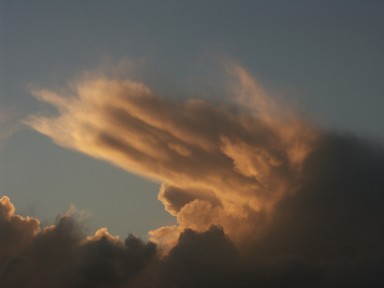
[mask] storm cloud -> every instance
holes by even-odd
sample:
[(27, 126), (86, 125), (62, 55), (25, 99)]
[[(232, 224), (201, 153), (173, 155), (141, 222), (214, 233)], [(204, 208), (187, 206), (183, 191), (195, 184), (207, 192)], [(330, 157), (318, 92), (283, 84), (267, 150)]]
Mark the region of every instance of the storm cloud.
[(87, 237), (75, 220), (67, 215), (60, 216), (54, 226), (41, 227), (37, 219), (17, 215), (9, 198), (3, 197), (0, 202), (0, 283), (12, 287), (247, 287), (382, 287), (384, 283), (382, 272), (384, 268), (384, 150), (383, 145), (345, 133), (324, 130), (297, 115), (293, 110), (272, 100), (242, 67), (232, 63), (229, 67), (231, 79), (227, 88), (232, 97), (216, 102), (196, 98), (183, 100), (158, 94), (142, 83), (96, 76), (80, 79), (72, 85), (70, 96), (42, 89), (32, 91), (39, 100), (53, 105), (60, 113), (56, 116), (33, 116), (26, 121), (33, 129), (47, 136), (60, 145), (109, 162), (129, 171), (158, 181), (161, 185), (158, 197), (168, 212), (176, 217), (178, 226), (164, 226), (150, 232), (151, 241), (147, 242), (131, 235), (124, 241), (109, 234), (106, 228), (99, 229), (95, 234)]
[(38, 219), (22, 216), (15, 214), (15, 209), (8, 197), (1, 197), (0, 202), (0, 248), (0, 287), (119, 287), (123, 283), (128, 283), (153, 260), (156, 254), (156, 247), (152, 242), (145, 243), (131, 234), (124, 242), (108, 233), (106, 229), (102, 228), (93, 235), (87, 236), (83, 233), (81, 226), (72, 216), (64, 215), (59, 216), (55, 224), (47, 227), (41, 227)]
[[(276, 202), (287, 193), (293, 193), (294, 182), (300, 173), (303, 161), (312, 148), (318, 132), (290, 110), (273, 101), (244, 69), (235, 63), (228, 66), (228, 88), (232, 97), (218, 103), (196, 98), (184, 99), (161, 96), (142, 83), (129, 80), (110, 79), (104, 76), (93, 76), (78, 80), (72, 87), (72, 95), (62, 95), (43, 89), (34, 89), (33, 94), (40, 100), (58, 108), (59, 115), (53, 117), (33, 116), (26, 122), (34, 129), (51, 138), (58, 144), (110, 162), (127, 170), (163, 183), (159, 196), (167, 211), (178, 218), (178, 227), (164, 227), (151, 233), (152, 239), (167, 249), (176, 241), (178, 233), (187, 228), (205, 232), (212, 224), (222, 226), (235, 242), (240, 242), (249, 237), (251, 231), (256, 232), (269, 217)], [(164, 230), (169, 232), (164, 239)], [(172, 240), (169, 235), (176, 235)]]

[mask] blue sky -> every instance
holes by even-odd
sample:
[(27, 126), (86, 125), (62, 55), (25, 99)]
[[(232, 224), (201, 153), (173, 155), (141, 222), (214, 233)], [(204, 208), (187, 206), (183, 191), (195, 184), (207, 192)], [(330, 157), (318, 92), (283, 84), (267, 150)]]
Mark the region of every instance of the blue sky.
[(136, 77), (165, 93), (176, 94), (180, 97), (209, 90), (209, 79), (217, 76), (209, 61), (221, 54), (239, 62), (268, 90), (287, 101), (299, 105), (304, 113), (323, 126), (381, 139), (384, 132), (384, 84), (383, 80), (384, 72), (383, 1), (38, 1), (16, 1), (1, 1), (1, 63), (1, 80), (0, 101), (2, 117), (2, 134), (11, 129), (15, 133), (2, 137), (0, 149), (0, 194), (9, 195), (20, 213), (36, 216), (50, 223), (71, 204), (90, 213), (89, 226), (91, 230), (106, 225), (111, 231), (124, 237), (130, 231), (145, 237), (147, 230), (175, 222), (156, 198), (160, 183), (151, 182), (103, 162), (57, 146), (49, 139), (17, 123), (29, 115), (45, 111), (47, 107), (35, 100), (26, 87), (30, 84), (53, 88), (62, 87), (82, 71), (95, 69), (126, 59), (145, 63)]

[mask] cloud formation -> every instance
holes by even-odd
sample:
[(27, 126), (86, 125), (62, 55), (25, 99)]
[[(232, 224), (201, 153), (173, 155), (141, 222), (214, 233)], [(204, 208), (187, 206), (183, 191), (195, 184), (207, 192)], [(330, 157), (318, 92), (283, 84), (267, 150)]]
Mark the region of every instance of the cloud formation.
[(80, 225), (73, 217), (66, 214), (59, 216), (56, 223), (52, 226), (42, 227), (37, 219), (22, 216), (15, 214), (15, 208), (8, 197), (4, 196), (0, 200), (0, 287), (27, 287), (31, 288), (44, 287), (119, 287), (124, 283), (128, 283), (153, 260), (156, 254), (156, 247), (152, 242), (145, 243), (131, 234), (124, 242), (109, 233), (106, 228), (102, 228), (93, 235), (89, 236), (84, 235)]
[[(317, 234), (317, 243), (310, 235), (314, 233), (311, 229), (315, 223), (304, 221), (299, 225), (301, 230), (295, 230), (297, 225), (283, 215), (276, 221), (282, 226), (277, 226), (267, 241), (260, 240), (253, 243), (245, 253), (236, 246), (220, 227), (212, 226), (205, 232), (199, 232), (186, 228), (166, 257), (160, 257), (156, 245), (131, 235), (123, 241), (109, 234), (105, 228), (101, 228), (94, 235), (86, 236), (74, 218), (65, 214), (58, 217), (54, 226), (41, 227), (38, 220), (15, 214), (13, 205), (6, 196), (0, 199), (0, 236), (0, 247), (7, 247), (0, 250), (0, 287), (55, 288), (79, 288), (88, 287), (137, 288), (142, 287), (155, 288), (178, 287), (237, 287), (241, 288), (266, 287), (381, 287), (384, 282), (382, 271), (384, 264), (383, 234), (379, 219), (367, 229), (372, 231), (364, 235), (368, 240), (361, 242), (348, 236), (338, 237), (353, 225), (343, 228), (348, 223), (338, 226), (342, 231), (336, 235), (322, 227), (318, 229), (321, 233)], [(285, 200), (287, 207), (292, 206), (290, 212), (294, 218), (302, 215), (294, 215), (297, 208), (301, 210), (312, 202), (303, 203), (299, 201)], [(326, 225), (331, 225), (333, 220), (322, 211)], [(358, 225), (349, 233), (359, 238)], [(344, 245), (348, 247), (339, 251), (333, 249)], [(373, 215), (380, 216), (382, 212), (375, 211)], [(361, 215), (361, 221), (363, 222), (368, 219)], [(341, 211), (340, 218), (345, 218)]]
[(3, 148), (2, 147), (6, 141), (23, 128), (23, 126), (18, 119), (19, 117), (18, 113), (16, 113), (15, 109), (6, 105), (3, 104), (5, 103), (1, 103), (0, 112), (0, 148)]
[[(221, 225), (234, 241), (240, 242), (253, 231), (260, 230), (278, 200), (286, 193), (293, 193), (294, 183), (299, 175), (303, 161), (310, 151), (317, 136), (316, 130), (285, 108), (273, 102), (242, 67), (231, 63), (229, 70), (232, 77), (230, 87), (233, 97), (216, 104), (202, 99), (178, 99), (159, 95), (142, 83), (128, 80), (116, 80), (101, 76), (93, 76), (82, 79), (72, 86), (72, 95), (63, 95), (43, 89), (33, 91), (34, 95), (41, 101), (51, 104), (58, 109), (60, 115), (52, 117), (33, 116), (26, 122), (34, 129), (51, 138), (58, 144), (110, 162), (127, 170), (164, 183), (161, 188), (159, 197), (168, 212), (177, 217), (178, 226), (151, 232), (153, 239), (165, 245), (171, 235), (176, 235), (185, 228), (191, 228), (197, 231), (206, 231), (211, 224)], [(161, 237), (166, 230), (173, 231), (166, 239)]]
[(0, 287), (21, 287), (169, 287), (382, 287), (384, 263), (384, 146), (354, 136), (320, 129), (269, 98), (243, 68), (231, 64), (229, 70), (234, 79), (228, 87), (234, 97), (216, 102), (199, 99), (177, 99), (157, 94), (142, 83), (96, 76), (81, 79), (72, 86), (72, 95), (64, 95), (42, 89), (33, 91), (37, 98), (56, 107), (60, 113), (55, 117), (33, 116), (26, 122), (33, 128), (63, 146), (109, 162), (130, 171), (162, 183), (158, 197), (167, 211), (177, 218), (178, 226), (165, 226), (150, 232), (152, 241), (147, 243), (131, 235), (123, 242), (103, 228), (90, 236), (85, 235), (70, 215), (62, 215), (54, 226), (41, 228), (38, 220), (14, 214), (15, 208), (6, 196), (0, 199)]

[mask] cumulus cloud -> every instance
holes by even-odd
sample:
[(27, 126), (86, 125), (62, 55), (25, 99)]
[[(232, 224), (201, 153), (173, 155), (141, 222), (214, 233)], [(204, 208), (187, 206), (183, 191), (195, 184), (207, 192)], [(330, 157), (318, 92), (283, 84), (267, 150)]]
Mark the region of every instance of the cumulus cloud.
[[(10, 241), (5, 237), (0, 237), (0, 246), (6, 245), (11, 253), (2, 254), (0, 261), (0, 287), (47, 287), (54, 288), (69, 287), (110, 287), (114, 288), (143, 287), (157, 288), (176, 287), (237, 287), (241, 288), (264, 287), (381, 287), (383, 283), (384, 253), (382, 242), (374, 246), (366, 242), (356, 245), (345, 239), (340, 240), (337, 235), (332, 243), (328, 242), (328, 236), (317, 235), (318, 242), (313, 243), (313, 249), (306, 249), (312, 243), (310, 227), (315, 224), (301, 225), (303, 229), (294, 241), (287, 238), (287, 231), (280, 227), (271, 238), (266, 251), (266, 243), (258, 240), (244, 254), (231, 240), (221, 227), (211, 226), (206, 232), (199, 232), (189, 229), (183, 231), (176, 243), (166, 256), (160, 257), (155, 244), (143, 241), (132, 234), (122, 241), (109, 234), (104, 227), (94, 234), (86, 237), (75, 219), (70, 216), (63, 215), (58, 218), (56, 224), (48, 227), (34, 226), (34, 234), (28, 234), (29, 225), (20, 225), (2, 212), (0, 220), (20, 233), (25, 232), (29, 235), (26, 242)], [(348, 255), (341, 251), (335, 253), (332, 244), (340, 246), (345, 245), (353, 248)], [(295, 226), (290, 219), (285, 221), (280, 219), (293, 233), (297, 233)], [(1, 208), (8, 208), (10, 203), (8, 198), (2, 197)], [(9, 230), (4, 224), (0, 228), (0, 235), (5, 235)], [(315, 251), (322, 239), (321, 252)], [(28, 218), (13, 214), (13, 216), (24, 220)], [(376, 236), (382, 233), (377, 226)], [(333, 221), (325, 218), (329, 226)], [(381, 239), (372, 240), (368, 240), (379, 243)], [(318, 253), (317, 257), (313, 258), (313, 252)], [(319, 254), (326, 254), (320, 260)], [(295, 204), (295, 208), (304, 208)], [(38, 223), (36, 219), (28, 220)], [(273, 239), (280, 236), (279, 241)], [(290, 210), (293, 215), (296, 210)], [(265, 257), (267, 252), (271, 257)], [(330, 233), (322, 229), (325, 234)]]
[(102, 228), (93, 235), (85, 236), (80, 224), (71, 216), (66, 214), (59, 216), (56, 223), (51, 226), (41, 227), (37, 219), (22, 216), (15, 214), (15, 209), (9, 198), (5, 196), (0, 199), (0, 287), (27, 287), (31, 288), (40, 287), (119, 287), (134, 280), (139, 272), (145, 268), (154, 258), (156, 254), (156, 247), (152, 242), (145, 243), (131, 234), (124, 242), (109, 233), (106, 228)]
[[(185, 99), (167, 97), (158, 94), (142, 83), (129, 80), (118, 80), (96, 75), (78, 80), (72, 87), (72, 95), (63, 95), (43, 89), (34, 90), (33, 94), (41, 101), (51, 104), (58, 109), (60, 115), (52, 117), (33, 116), (26, 122), (34, 129), (51, 138), (58, 144), (110, 162), (127, 170), (164, 183), (158, 196), (169, 212), (177, 217), (178, 227), (167, 227), (176, 234), (186, 228), (192, 228), (198, 231), (204, 231), (212, 224), (223, 226), (235, 241), (240, 242), (267, 218), (276, 201), (292, 190), (292, 184), (299, 173), (304, 159), (311, 149), (317, 133), (313, 127), (272, 101), (244, 69), (235, 64), (230, 64), (229, 71), (232, 76), (230, 88), (234, 97), (217, 104), (199, 98)], [(164, 242), (160, 236), (164, 229), (150, 233), (158, 243)]]
[(24, 217), (15, 214), (15, 208), (8, 197), (4, 197), (0, 198), (0, 231), (1, 229), (0, 237), (1, 241), (0, 250), (0, 259), (2, 264), (10, 257), (19, 249), (29, 244), (31, 240), (35, 235), (38, 231), (39, 225), (39, 221), (36, 219), (28, 217)]
[(109, 162), (122, 168), (162, 183), (158, 197), (168, 212), (176, 217), (178, 225), (161, 227), (149, 233), (153, 242), (145, 242), (131, 235), (124, 242), (103, 228), (87, 237), (70, 215), (62, 215), (54, 226), (41, 228), (38, 220), (15, 214), (15, 208), (7, 197), (0, 199), (0, 284), (14, 287), (168, 287), (382, 287), (384, 263), (384, 150), (383, 146), (351, 135), (325, 131), (304, 120), (291, 110), (272, 100), (242, 67), (232, 63), (229, 67), (231, 79), (228, 89), (233, 97), (215, 102), (199, 99), (181, 99), (160, 95), (142, 83), (99, 76), (80, 79), (72, 86), (70, 95), (39, 89), (32, 91), (37, 98), (56, 107), (60, 113), (56, 116), (33, 116), (27, 120), (28, 125), (63, 146)]

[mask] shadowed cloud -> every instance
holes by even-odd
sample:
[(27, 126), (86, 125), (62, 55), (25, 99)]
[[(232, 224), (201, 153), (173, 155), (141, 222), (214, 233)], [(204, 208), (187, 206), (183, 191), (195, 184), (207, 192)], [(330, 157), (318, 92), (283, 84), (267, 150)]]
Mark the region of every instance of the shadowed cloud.
[(7, 196), (0, 199), (0, 286), (13, 287), (240, 287), (382, 287), (384, 283), (382, 272), (384, 268), (384, 194), (384, 149), (382, 145), (350, 135), (322, 130), (271, 99), (242, 67), (231, 63), (228, 90), (233, 97), (217, 103), (201, 99), (182, 100), (159, 95), (142, 83), (97, 76), (80, 79), (72, 87), (72, 95), (64, 95), (42, 89), (32, 92), (39, 100), (53, 105), (60, 112), (56, 117), (32, 116), (25, 122), (60, 145), (109, 162), (129, 171), (162, 183), (158, 198), (177, 220), (177, 226), (164, 226), (149, 232), (151, 241), (147, 243), (131, 235), (123, 242), (103, 228), (90, 236), (84, 235), (77, 222), (67, 215), (59, 216), (56, 225), (41, 228), (38, 220), (15, 214), (15, 209)]

